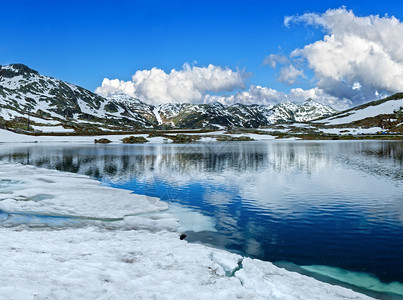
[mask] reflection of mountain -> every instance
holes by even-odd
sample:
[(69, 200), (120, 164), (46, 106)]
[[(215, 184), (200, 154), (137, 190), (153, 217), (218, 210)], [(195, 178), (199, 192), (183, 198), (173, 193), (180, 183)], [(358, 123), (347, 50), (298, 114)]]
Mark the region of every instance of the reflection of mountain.
[(90, 145), (77, 147), (67, 146), (34, 146), (3, 149), (0, 153), (0, 158), (4, 160), (26, 164), (84, 174), (94, 177), (115, 181), (129, 180), (133, 178), (149, 178), (155, 175), (166, 176), (166, 180), (172, 180), (185, 183), (194, 179), (213, 178), (230, 173), (249, 174), (269, 171), (279, 174), (291, 174), (297, 172), (302, 172), (308, 174), (316, 173), (340, 163), (348, 169), (354, 167), (366, 173), (392, 177), (398, 180), (402, 180), (402, 142), (349, 142), (343, 143), (321, 142), (305, 142), (299, 143), (282, 141), (277, 143), (234, 143), (212, 144), (192, 144), (181, 146), (174, 145), (104, 146), (99, 145), (95, 146)]
[(340, 163), (352, 169), (356, 169), (368, 174), (371, 174), (383, 177), (387, 177), (396, 180), (401, 183), (403, 182), (403, 142), (395, 142), (379, 141), (375, 142), (367, 141), (360, 143), (341, 143), (337, 144), (338, 151), (337, 158)]
[(224, 148), (214, 147), (206, 147), (203, 144), (179, 147), (143, 146), (92, 147), (94, 146), (74, 148), (76, 147), (44, 147), (38, 146), (23, 148), (7, 149), (6, 154), (0, 154), (1, 158), (8, 161), (31, 164), (41, 167), (52, 168), (89, 175), (98, 178), (104, 178), (110, 180), (127, 180), (134, 177), (145, 177), (152, 176), (152, 173), (161, 174), (177, 177), (183, 177), (184, 180), (188, 180), (195, 176), (200, 176), (201, 174), (218, 173), (226, 169), (238, 171), (263, 168), (267, 159), (259, 145), (241, 145), (235, 148), (230, 145)]

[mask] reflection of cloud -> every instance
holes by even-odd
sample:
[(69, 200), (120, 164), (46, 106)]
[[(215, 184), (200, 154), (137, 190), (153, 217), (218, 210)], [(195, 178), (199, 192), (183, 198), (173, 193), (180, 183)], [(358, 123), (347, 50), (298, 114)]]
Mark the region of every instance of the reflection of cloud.
[(202, 199), (211, 204), (213, 204), (218, 206), (222, 206), (223, 204), (227, 204), (231, 201), (233, 196), (230, 193), (226, 192), (218, 191), (210, 189), (205, 192)]
[(246, 248), (245, 252), (252, 255), (257, 256), (259, 256), (263, 254), (263, 249), (262, 251), (261, 245), (259, 242), (254, 239), (251, 238), (246, 241)]

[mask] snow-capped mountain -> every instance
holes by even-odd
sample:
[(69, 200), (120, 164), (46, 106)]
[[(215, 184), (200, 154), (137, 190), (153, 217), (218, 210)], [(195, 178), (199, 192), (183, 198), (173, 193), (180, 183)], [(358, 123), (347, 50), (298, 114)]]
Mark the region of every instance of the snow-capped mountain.
[(336, 114), (330, 117), (319, 119), (316, 123), (322, 123), (328, 127), (378, 127), (393, 132), (403, 132), (403, 93), (398, 93), (386, 98), (370, 102)]
[(314, 101), (311, 99), (309, 99), (304, 102), (297, 104), (289, 101), (281, 103), (273, 107), (270, 111), (270, 116), (268, 116), (269, 120), (273, 123), (301, 122), (307, 122), (321, 117), (328, 116), (335, 114), (337, 111), (330, 107)]
[(107, 98), (98, 95), (78, 86), (50, 77), (44, 76), (22, 64), (14, 64), (0, 67), (0, 126), (7, 128), (53, 132), (59, 131), (93, 132), (102, 130), (117, 131), (128, 131), (141, 128), (205, 128), (240, 127), (255, 128), (283, 122), (299, 122), (308, 121), (333, 114), (337, 111), (329, 107), (311, 100), (299, 104), (287, 102), (275, 106), (269, 105), (248, 105), (238, 104), (227, 106), (218, 103), (204, 104), (170, 103), (153, 106), (124, 94), (117, 94)]
[[(169, 103), (153, 106), (142, 103), (140, 110), (135, 111), (150, 120), (156, 120), (159, 126), (168, 126), (176, 128), (194, 128), (215, 127), (219, 128), (223, 126), (228, 127), (238, 127), (255, 128), (280, 123), (301, 122), (305, 122), (336, 113), (337, 111), (330, 107), (309, 99), (301, 104), (286, 102), (276, 105), (244, 105), (239, 103), (229, 106), (225, 106), (219, 103), (207, 104)], [(138, 108), (138, 104), (134, 104), (130, 106), (130, 100), (126, 94), (122, 98), (124, 103), (134, 109)], [(120, 96), (114, 95), (113, 99), (118, 102)], [(138, 99), (133, 99), (132, 103), (137, 103)], [(151, 115), (155, 115), (155, 119)]]
[(122, 101), (115, 101), (111, 99), (106, 99), (78, 86), (56, 79), (42, 75), (26, 66), (21, 64), (14, 64), (0, 67), (0, 88), (1, 126), (17, 128), (25, 128), (27, 123), (25, 119), (31, 116), (31, 125), (34, 129), (38, 126), (59, 124), (66, 128), (71, 128), (77, 130), (95, 130), (99, 127), (112, 130), (122, 127), (132, 128), (151, 127), (152, 125), (149, 121), (128, 108)]

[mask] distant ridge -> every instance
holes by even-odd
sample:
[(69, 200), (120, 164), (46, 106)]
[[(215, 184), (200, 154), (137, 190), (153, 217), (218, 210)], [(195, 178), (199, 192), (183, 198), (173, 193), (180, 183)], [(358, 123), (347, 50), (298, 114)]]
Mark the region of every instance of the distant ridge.
[[(127, 95), (119, 94), (107, 98), (103, 97), (76, 85), (43, 75), (23, 64), (13, 64), (0, 67), (0, 126), (4, 128), (10, 128), (23, 131), (27, 130), (41, 132), (73, 132), (84, 133), (104, 131), (129, 131), (143, 128), (154, 129), (186, 128), (190, 129), (201, 128), (256, 128), (273, 124), (296, 122), (305, 122), (336, 113), (332, 108), (316, 102), (310, 99), (300, 104), (285, 102), (274, 106), (270, 105), (248, 105), (238, 104), (227, 106), (217, 103), (203, 104), (172, 103), (156, 105), (150, 105)], [(28, 114), (30, 119), (28, 123)]]
[(314, 123), (322, 123), (329, 127), (361, 127), (365, 128), (374, 127), (378, 127), (391, 132), (403, 133), (403, 93), (397, 93), (386, 98), (369, 102), (347, 110), (340, 112), (329, 117), (319, 119)]

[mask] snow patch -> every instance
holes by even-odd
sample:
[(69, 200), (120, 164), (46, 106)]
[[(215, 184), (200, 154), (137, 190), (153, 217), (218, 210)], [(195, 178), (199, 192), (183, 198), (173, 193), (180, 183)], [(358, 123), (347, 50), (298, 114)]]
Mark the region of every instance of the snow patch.
[(372, 127), (370, 128), (334, 128), (320, 129), (323, 133), (330, 134), (339, 134), (344, 135), (351, 134), (355, 135), (360, 134), (375, 134), (378, 132), (383, 131), (383, 129), (379, 127)]
[(394, 110), (396, 110), (403, 106), (403, 98), (398, 100), (392, 100), (373, 106), (369, 106), (359, 110), (354, 110), (346, 113), (343, 117), (338, 116), (314, 122), (325, 123), (328, 125), (344, 124), (364, 119), (370, 117), (374, 117), (383, 114), (392, 114)]
[(74, 129), (67, 129), (62, 126), (41, 126), (31, 125), (31, 127), (35, 130), (40, 131), (44, 133), (50, 133), (55, 132), (53, 133), (62, 132), (74, 132)]
[(156, 106), (153, 110), (153, 112), (156, 118), (159, 125), (163, 123), (162, 119), (159, 113), (159, 111), (157, 107)]
[[(130, 191), (101, 186), (99, 182), (93, 180), (86, 176), (81, 176), (73, 174), (50, 170), (39, 169), (34, 167), (18, 165), (0, 164), (0, 177), (13, 181), (19, 181), (18, 189), (13, 190), (6, 194), (0, 194), (0, 210), (17, 213), (22, 212), (49, 215), (92, 218), (104, 218), (111, 219), (122, 218), (129, 215), (148, 213), (167, 209), (168, 205), (157, 198), (132, 194)], [(52, 195), (52, 197), (43, 198), (37, 197), (44, 194)], [(44, 183), (47, 183), (45, 191), (44, 189)]]

